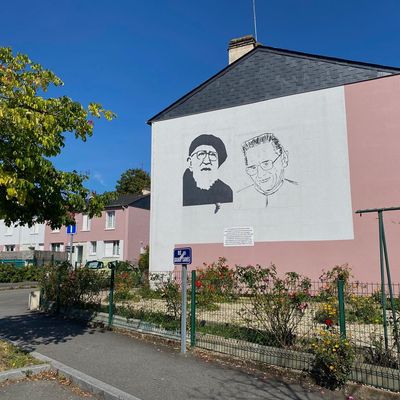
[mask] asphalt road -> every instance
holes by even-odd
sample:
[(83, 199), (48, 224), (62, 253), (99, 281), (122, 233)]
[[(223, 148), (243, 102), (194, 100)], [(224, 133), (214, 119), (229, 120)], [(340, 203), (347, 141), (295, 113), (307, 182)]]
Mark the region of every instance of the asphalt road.
[(0, 291), (0, 335), (28, 346), (32, 349), (144, 400), (156, 400), (216, 399), (220, 400), (251, 399), (267, 400), (271, 399), (286, 400), (345, 399), (341, 393), (333, 392), (310, 392), (297, 385), (272, 378), (264, 379), (213, 363), (204, 361), (190, 354), (184, 356), (172, 348), (141, 341), (121, 334), (91, 328), (86, 325), (26, 310), (29, 290), (19, 290)]

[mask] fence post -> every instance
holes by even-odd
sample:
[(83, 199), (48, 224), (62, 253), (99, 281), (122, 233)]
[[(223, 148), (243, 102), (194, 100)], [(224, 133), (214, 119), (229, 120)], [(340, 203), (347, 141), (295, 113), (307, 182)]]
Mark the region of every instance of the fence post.
[[(59, 265), (55, 268), (57, 268), (57, 285), (56, 304), (56, 314), (58, 315), (60, 312), (60, 305), (61, 299), (60, 297), (61, 293), (60, 294), (61, 288), (61, 265)], [(52, 260), (53, 262), (53, 258), (52, 256)]]
[(191, 320), (190, 339), (191, 347), (195, 347), (196, 345), (196, 270), (192, 270), (191, 275)]
[(115, 277), (115, 273), (116, 265), (111, 265), (111, 273), (110, 282), (109, 301), (109, 310), (108, 327), (111, 328), (113, 320), (114, 306), (113, 301), (114, 289)]
[(385, 278), (384, 257), (383, 234), (384, 236), (383, 227), (383, 216), (382, 211), (378, 211), (379, 229), (379, 236), (380, 258), (381, 280), (381, 300), (383, 316), (384, 339), (385, 343), (385, 349), (388, 350), (389, 346), (387, 326), (387, 313), (386, 309), (387, 309), (386, 299)]
[(346, 339), (346, 328), (345, 313), (344, 292), (344, 281), (340, 279), (338, 281), (338, 292), (339, 312), (339, 319), (340, 335), (342, 339)]

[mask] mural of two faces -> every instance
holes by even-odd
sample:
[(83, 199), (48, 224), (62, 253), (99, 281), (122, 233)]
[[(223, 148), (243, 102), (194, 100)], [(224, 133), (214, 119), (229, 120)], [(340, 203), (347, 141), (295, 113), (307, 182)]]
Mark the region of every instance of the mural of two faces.
[[(211, 134), (202, 134), (194, 139), (190, 145), (187, 160), (188, 166), (183, 176), (183, 206), (215, 204), (215, 214), (220, 208), (222, 203), (230, 203), (234, 201), (231, 187), (219, 179), (218, 169), (228, 157), (225, 145), (221, 139)], [(283, 185), (298, 185), (295, 181), (285, 178), (285, 170), (289, 163), (289, 156), (288, 151), (284, 149), (279, 140), (273, 133), (262, 133), (243, 142), (242, 147), (243, 157), (242, 161), (250, 183), (237, 191), (239, 193), (245, 190), (256, 190), (260, 195), (265, 197), (265, 205), (268, 206), (268, 198), (279, 191)]]
[[(205, 245), (210, 253), (220, 246), (229, 247), (225, 232), (235, 232), (236, 228), (247, 228), (252, 231), (254, 244), (277, 242), (345, 240), (354, 239), (344, 88), (339, 87), (261, 102), (156, 122), (152, 128), (153, 155), (152, 160), (152, 207), (151, 226), (152, 264), (161, 271), (171, 263), (171, 249), (179, 245)], [(225, 253), (218, 249), (220, 255)]]

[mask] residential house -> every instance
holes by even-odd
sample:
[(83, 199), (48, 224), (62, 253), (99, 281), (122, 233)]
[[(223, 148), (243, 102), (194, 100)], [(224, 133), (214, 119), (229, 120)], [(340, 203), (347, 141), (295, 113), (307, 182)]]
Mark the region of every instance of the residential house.
[[(323, 269), (346, 263), (352, 266), (355, 277), (364, 281), (379, 280), (379, 250), (377, 217), (373, 214), (355, 215), (357, 209), (399, 206), (400, 192), (400, 111), (400, 68), (303, 53), (260, 45), (251, 36), (231, 41), (229, 48), (229, 65), (149, 120), (152, 130), (152, 182), (150, 252), (150, 271), (173, 270), (172, 252), (174, 247), (191, 246), (193, 251), (193, 266), (198, 267), (224, 256), (230, 264), (275, 264), (281, 272), (295, 270), (317, 280)], [(386, 234), (392, 266), (400, 264), (400, 211), (385, 214)], [(392, 272), (395, 281), (400, 281), (400, 270), (396, 267)]]
[[(91, 219), (85, 214), (76, 214), (76, 232), (73, 236), (73, 246), (72, 263), (80, 265), (89, 260), (127, 260), (136, 262), (149, 241), (149, 224), (150, 194), (140, 195), (127, 194), (120, 197), (106, 206), (101, 216)], [(67, 251), (70, 244), (70, 236), (66, 232), (66, 227), (54, 230), (46, 225), (44, 246), (46, 250), (57, 251)]]
[(44, 236), (45, 228), (44, 224), (35, 224), (31, 227), (14, 224), (8, 227), (4, 222), (4, 220), (0, 220), (0, 251), (13, 251), (36, 250), (44, 250)]

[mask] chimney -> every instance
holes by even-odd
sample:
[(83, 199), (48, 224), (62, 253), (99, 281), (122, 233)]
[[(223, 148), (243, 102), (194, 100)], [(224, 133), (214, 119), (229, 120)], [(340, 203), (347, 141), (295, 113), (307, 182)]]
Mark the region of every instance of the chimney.
[(257, 43), (255, 39), (252, 35), (247, 35), (243, 37), (230, 40), (228, 49), (229, 63), (230, 64), (237, 60), (256, 47)]

